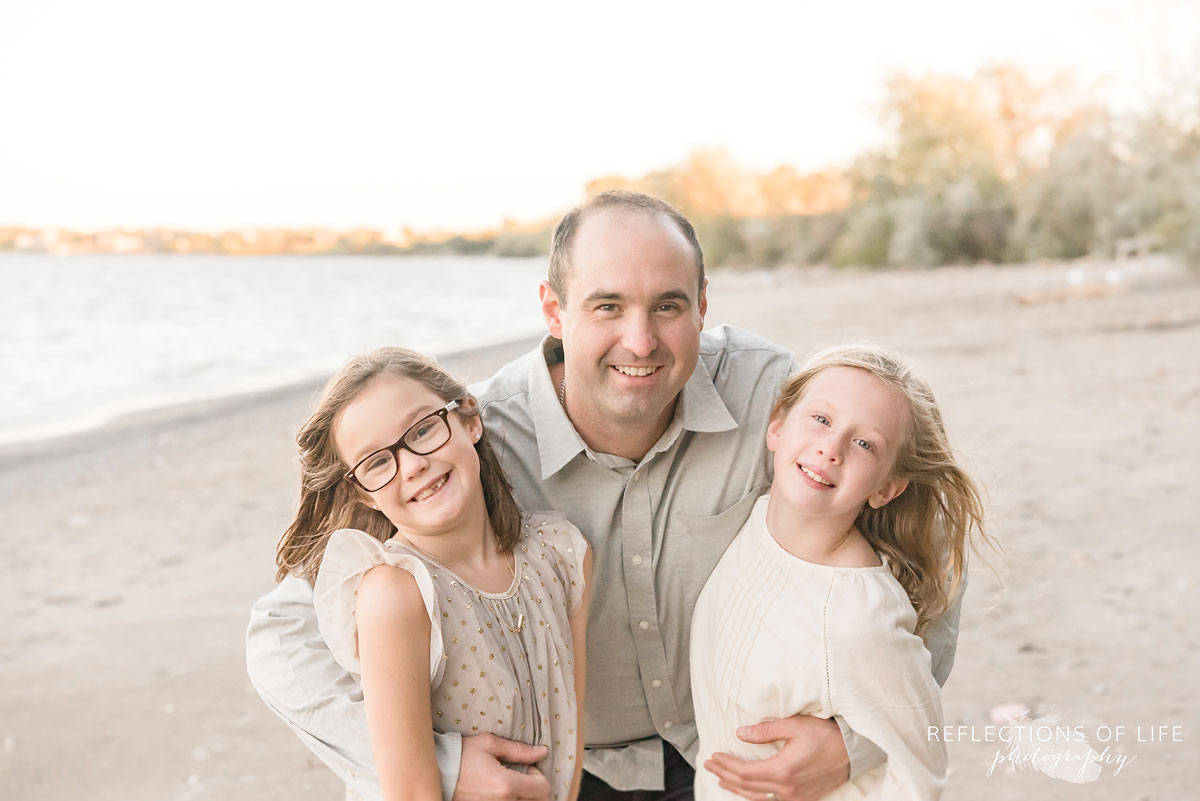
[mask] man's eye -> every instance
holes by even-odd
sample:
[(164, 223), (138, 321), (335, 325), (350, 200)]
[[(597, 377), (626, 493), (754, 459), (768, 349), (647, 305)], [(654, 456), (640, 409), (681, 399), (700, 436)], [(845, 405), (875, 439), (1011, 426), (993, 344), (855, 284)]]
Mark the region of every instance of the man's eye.
[(675, 304), (668, 303), (666, 304), (662, 304), (657, 307), (658, 312), (673, 313), (679, 311), (679, 307)]
[(857, 439), (853, 441), (858, 445), (865, 450), (870, 451), (874, 449), (871, 443), (863, 439)]
[(617, 310), (617, 306), (614, 304), (601, 304), (596, 307), (596, 311), (607, 312), (614, 312)]

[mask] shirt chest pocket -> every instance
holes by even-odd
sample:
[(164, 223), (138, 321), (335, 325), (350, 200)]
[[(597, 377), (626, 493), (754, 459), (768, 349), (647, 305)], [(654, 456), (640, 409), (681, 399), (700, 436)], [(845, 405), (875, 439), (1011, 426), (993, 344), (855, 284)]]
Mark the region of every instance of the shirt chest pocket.
[(732, 540), (749, 516), (757, 500), (767, 489), (766, 485), (754, 488), (723, 511), (714, 515), (696, 515), (679, 512), (671, 535), (664, 538), (660, 576), (664, 566), (673, 582), (677, 582), (685, 597), (689, 611), (709, 575)]

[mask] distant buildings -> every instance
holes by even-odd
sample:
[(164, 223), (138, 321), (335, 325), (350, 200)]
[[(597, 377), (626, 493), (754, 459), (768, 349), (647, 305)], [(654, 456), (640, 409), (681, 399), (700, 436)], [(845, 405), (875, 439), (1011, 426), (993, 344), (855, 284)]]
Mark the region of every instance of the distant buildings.
[[(123, 254), (188, 253), (243, 255), (288, 254), (379, 254), (407, 252), (418, 245), (424, 253), (443, 247), (454, 250), (448, 243), (457, 235), (449, 234), (422, 237), (405, 228), (394, 227), (384, 231), (361, 229), (345, 232), (320, 229), (283, 230), (273, 229), (254, 229), (209, 233), (162, 229), (80, 232), (57, 228), (37, 229), (18, 227), (0, 227), (0, 251), (36, 252), (64, 256), (80, 254), (111, 253)], [(466, 238), (488, 242), (488, 234)]]

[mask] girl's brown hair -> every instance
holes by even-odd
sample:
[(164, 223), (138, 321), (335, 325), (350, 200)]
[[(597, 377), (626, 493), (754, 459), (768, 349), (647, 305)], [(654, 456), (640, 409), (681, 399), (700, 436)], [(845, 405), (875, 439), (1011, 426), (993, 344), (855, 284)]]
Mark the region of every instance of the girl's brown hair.
[[(340, 459), (333, 441), (334, 423), (341, 411), (377, 377), (385, 374), (409, 378), (429, 389), (445, 401), (464, 400), (457, 412), (466, 417), (480, 414), (480, 408), (463, 384), (448, 374), (433, 359), (405, 348), (387, 347), (351, 359), (325, 386), (316, 409), (297, 434), (301, 467), (301, 488), (298, 512), (277, 546), (277, 582), (289, 574), (315, 581), (328, 538), (333, 531), (344, 528), (359, 529), (384, 542), (397, 531), (386, 516), (362, 503), (359, 490), (343, 477), (350, 467)], [(480, 476), (487, 513), (503, 553), (511, 551), (519, 535), (520, 513), (485, 428), (475, 446), (480, 462)]]
[(804, 368), (786, 381), (772, 414), (773, 419), (785, 416), (804, 393), (812, 378), (829, 367), (853, 367), (869, 372), (906, 397), (910, 410), (908, 431), (896, 454), (891, 475), (909, 482), (904, 492), (878, 510), (865, 503), (854, 524), (874, 549), (886, 555), (890, 569), (906, 591), (918, 615), (917, 633), (945, 612), (959, 592), (964, 578), (967, 543), (977, 537), (992, 545), (992, 539), (983, 531), (984, 505), (974, 480), (957, 464), (947, 437), (943, 420), (930, 387), (903, 358), (884, 349), (868, 345), (849, 345), (827, 349), (810, 358)]

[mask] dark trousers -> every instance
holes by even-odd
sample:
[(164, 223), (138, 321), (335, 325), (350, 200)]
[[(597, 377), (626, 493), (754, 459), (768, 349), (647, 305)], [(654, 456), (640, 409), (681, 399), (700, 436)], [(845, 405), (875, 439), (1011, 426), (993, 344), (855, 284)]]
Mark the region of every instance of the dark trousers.
[(647, 790), (621, 791), (614, 789), (602, 780), (584, 771), (582, 777), (579, 801), (693, 801), (694, 770), (674, 747), (663, 741), (665, 790)]

